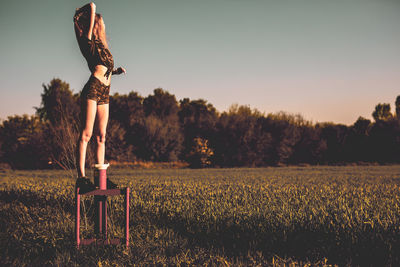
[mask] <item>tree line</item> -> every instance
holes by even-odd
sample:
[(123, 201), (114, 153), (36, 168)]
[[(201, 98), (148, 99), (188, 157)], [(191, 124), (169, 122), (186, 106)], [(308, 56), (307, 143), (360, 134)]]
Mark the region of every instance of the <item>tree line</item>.
[[(193, 100), (187, 98), (177, 101), (174, 95), (158, 87), (146, 98), (135, 92), (124, 94), (115, 94), (110, 97), (110, 115), (106, 140), (106, 159), (120, 162), (147, 161), (161, 162), (176, 161), (183, 161), (196, 168), (205, 167), (274, 166), (293, 164), (400, 163), (400, 95), (395, 102), (395, 113), (391, 112), (389, 103), (377, 104), (372, 114), (374, 121), (361, 117), (351, 126), (332, 123), (313, 123), (304, 119), (301, 115), (288, 114), (284, 112), (265, 114), (248, 106), (232, 105), (228, 111), (220, 112), (210, 103), (203, 99)], [(75, 94), (69, 89), (69, 84), (59, 79), (52, 79), (48, 85), (43, 84), (40, 107), (36, 107), (36, 115), (11, 116), (0, 123), (0, 162), (7, 164), (14, 168), (32, 169), (37, 168), (58, 168), (73, 169), (75, 161), (75, 147), (80, 125), (80, 106), (79, 93)], [(93, 160), (93, 146), (89, 151), (88, 161)]]

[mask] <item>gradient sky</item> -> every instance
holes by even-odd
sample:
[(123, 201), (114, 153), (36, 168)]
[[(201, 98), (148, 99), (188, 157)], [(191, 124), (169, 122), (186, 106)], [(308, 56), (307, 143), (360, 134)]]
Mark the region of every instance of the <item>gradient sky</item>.
[[(131, 91), (138, 91), (143, 97), (151, 94), (154, 89), (160, 87), (175, 95), (178, 100), (187, 97), (194, 99), (202, 98), (210, 102), (220, 111), (226, 110), (234, 103), (250, 106), (266, 113), (282, 111), (302, 114), (305, 118), (314, 122), (332, 121), (338, 123), (353, 124), (360, 115), (370, 119), (376, 103), (390, 103), (393, 111), (395, 98), (400, 94), (400, 0), (180, 0), (128, 0), (108, 1), (95, 1), (98, 10), (104, 17), (110, 48), (117, 66), (125, 66), (128, 75), (115, 76), (112, 81), (111, 93), (125, 94)], [(1, 1), (0, 14), (0, 73), (1, 77), (0, 118), (5, 119), (10, 115), (34, 114), (34, 107), (40, 106), (40, 95), (43, 91), (42, 84), (48, 84), (52, 78), (59, 78), (69, 83), (74, 92), (79, 92), (88, 79), (90, 72), (75, 40), (72, 18), (76, 7), (82, 6), (87, 1), (46, 0), (25, 1), (17, 0)]]

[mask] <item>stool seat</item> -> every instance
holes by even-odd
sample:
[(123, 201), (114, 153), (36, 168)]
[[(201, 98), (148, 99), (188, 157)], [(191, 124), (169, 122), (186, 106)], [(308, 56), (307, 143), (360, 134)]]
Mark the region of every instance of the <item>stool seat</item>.
[(122, 189), (98, 189), (81, 194), (82, 195), (87, 195), (85, 196), (92, 195), (101, 195), (105, 196), (120, 195), (124, 195), (126, 192), (126, 188)]

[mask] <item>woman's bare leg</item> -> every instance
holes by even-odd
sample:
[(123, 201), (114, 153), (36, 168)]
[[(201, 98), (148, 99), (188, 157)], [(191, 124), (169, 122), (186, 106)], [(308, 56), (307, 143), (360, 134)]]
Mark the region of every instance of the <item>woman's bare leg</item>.
[(105, 147), (106, 131), (109, 115), (109, 104), (103, 104), (97, 106), (96, 121), (95, 133), (96, 137), (96, 163), (99, 164), (104, 164), (105, 154)]
[(82, 122), (82, 127), (78, 141), (77, 150), (77, 165), (78, 177), (82, 177), (85, 176), (85, 167), (86, 153), (88, 142), (89, 142), (93, 132), (93, 128), (96, 116), (97, 105), (96, 101), (87, 99), (82, 111), (85, 115), (83, 116), (84, 122)]

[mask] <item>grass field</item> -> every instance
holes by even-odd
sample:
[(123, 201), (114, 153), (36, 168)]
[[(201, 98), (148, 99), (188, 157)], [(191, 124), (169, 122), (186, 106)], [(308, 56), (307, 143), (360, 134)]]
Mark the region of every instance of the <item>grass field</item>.
[[(318, 167), (293, 167), (238, 169), (223, 169), (113, 170), (112, 165), (107, 175), (121, 185), (131, 187), (130, 247), (116, 246), (97, 247), (89, 246), (76, 250), (74, 242), (74, 179), (70, 172), (60, 171), (7, 171), (0, 174), (0, 266), (77, 266), (188, 265), (280, 265), (303, 266), (308, 264), (322, 266), (326, 265), (353, 266), (400, 266), (400, 166)], [(108, 199), (110, 207), (109, 236), (123, 237), (123, 197)], [(92, 229), (91, 217), (93, 213), (89, 196), (82, 203), (82, 212), (88, 215), (82, 218), (81, 233), (85, 236), (90, 236)]]

